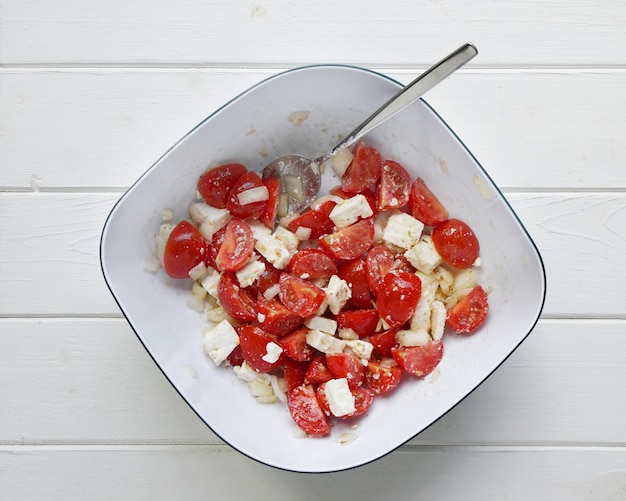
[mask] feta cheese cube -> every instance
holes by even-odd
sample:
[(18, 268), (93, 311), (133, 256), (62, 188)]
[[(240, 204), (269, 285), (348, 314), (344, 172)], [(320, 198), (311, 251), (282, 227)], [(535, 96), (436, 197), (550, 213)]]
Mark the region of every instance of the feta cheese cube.
[(424, 228), (424, 224), (409, 214), (401, 212), (396, 212), (390, 216), (383, 232), (383, 240), (387, 243), (407, 250), (417, 244)]
[(415, 310), (410, 319), (410, 330), (423, 330), (429, 333), (431, 324), (431, 311), (430, 302), (425, 296), (421, 296), (419, 300)]
[(245, 205), (253, 203), (265, 201), (269, 199), (269, 192), (266, 186), (263, 185), (246, 190), (241, 192), (236, 195), (240, 205)]
[(214, 362), (218, 366), (222, 363), (239, 344), (239, 337), (235, 330), (227, 320), (223, 320), (215, 326), (205, 328), (203, 335), (203, 348), (205, 352)]
[(315, 329), (312, 329), (306, 334), (306, 343), (321, 352), (326, 353), (338, 353), (342, 352), (345, 346), (345, 341), (337, 338), (331, 335)]
[(269, 374), (256, 372), (245, 360), (241, 366), (234, 368), (235, 372), (240, 380), (247, 382), (258, 382), (262, 384), (269, 385), (271, 386), (271, 377)]
[(328, 216), (338, 228), (344, 228), (356, 222), (361, 218), (366, 218), (372, 216), (373, 212), (365, 196), (361, 194), (358, 194), (350, 198), (343, 200), (334, 207)]
[(306, 319), (304, 323), (306, 327), (314, 330), (318, 330), (331, 335), (334, 335), (337, 329), (337, 321), (332, 319), (320, 316), (311, 316)]
[(355, 398), (350, 389), (346, 378), (340, 378), (338, 379), (333, 379), (325, 383), (324, 387), (324, 391), (332, 414), (337, 417), (348, 415), (356, 411), (355, 402)]
[(351, 340), (345, 340), (345, 346), (344, 351), (352, 354), (362, 359), (369, 360), (371, 357), (373, 349), (372, 343), (358, 339), (353, 339)]
[(351, 290), (346, 281), (336, 275), (332, 275), (326, 287), (322, 288), (326, 294), (325, 301), (326, 304), (333, 314), (338, 314), (343, 307), (351, 297)]
[(211, 268), (207, 275), (201, 279), (200, 283), (205, 290), (212, 296), (216, 299), (218, 299), (218, 285), (220, 278), (220, 273), (216, 270)]
[(210, 240), (215, 232), (216, 232), (228, 223), (232, 218), (227, 209), (221, 209), (210, 206), (203, 202), (198, 202), (196, 203), (192, 203), (189, 207), (189, 213), (192, 220), (198, 225), (198, 229), (205, 239)]
[(443, 262), (435, 247), (430, 236), (425, 235), (420, 238), (419, 242), (404, 253), (404, 255), (410, 263), (412, 265), (418, 270), (426, 274), (430, 274)]
[(271, 235), (272, 230), (264, 224), (257, 220), (249, 221), (252, 232), (254, 240), (256, 241), (267, 235)]
[(250, 262), (242, 268), (234, 273), (235, 274), (240, 286), (243, 288), (247, 287), (253, 284), (264, 272), (266, 267), (264, 262), (259, 260), (255, 260)]
[(396, 333), (396, 340), (400, 345), (405, 346), (421, 346), (425, 345), (431, 341), (431, 337), (429, 333), (425, 330), (401, 330)]
[(261, 358), (266, 362), (272, 364), (276, 362), (280, 357), (283, 351), (282, 347), (273, 341), (266, 344), (266, 354)]
[(275, 238), (282, 242), (288, 250), (292, 255), (297, 251), (300, 241), (296, 235), (292, 232), (286, 228), (282, 226), (277, 226), (273, 234), (274, 238)]
[(262, 236), (255, 244), (255, 249), (277, 269), (284, 269), (288, 264), (292, 256), (292, 254), (283, 242), (270, 234)]

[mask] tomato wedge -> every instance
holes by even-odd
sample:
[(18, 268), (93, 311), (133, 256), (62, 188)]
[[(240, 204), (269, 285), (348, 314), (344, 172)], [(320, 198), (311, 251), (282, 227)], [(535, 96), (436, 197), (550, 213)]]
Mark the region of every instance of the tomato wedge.
[(365, 377), (365, 369), (360, 359), (356, 356), (351, 354), (341, 352), (339, 353), (332, 353), (326, 354), (326, 365), (334, 378), (346, 378), (351, 389), (361, 386)]
[(469, 225), (458, 219), (449, 219), (435, 226), (432, 232), (432, 241), (437, 251), (441, 256), (445, 262), (458, 269), (470, 268), (479, 256), (480, 246), (477, 238)]
[(306, 343), (306, 336), (309, 328), (303, 327), (281, 338), (279, 342), (287, 356), (293, 360), (301, 362), (305, 362), (310, 361), (313, 357), (315, 350)]
[(235, 271), (241, 269), (248, 262), (254, 251), (254, 240), (252, 230), (250, 224), (244, 220), (239, 218), (235, 218), (227, 223), (224, 235), (223, 241), (215, 258), (215, 262), (218, 269), (224, 271)]
[(337, 267), (334, 261), (322, 250), (313, 248), (308, 248), (297, 251), (292, 258), (289, 264), (289, 269), (292, 274), (298, 277), (307, 278), (313, 280), (322, 278), (326, 279), (338, 273)]
[(403, 370), (399, 367), (387, 367), (378, 362), (370, 361), (367, 366), (366, 371), (366, 375), (365, 386), (370, 389), (376, 394), (383, 394), (389, 392), (398, 386), (402, 378)]
[[(255, 371), (265, 373), (277, 368), (281, 364), (283, 356), (282, 350), (275, 337), (266, 332), (262, 328), (247, 324), (240, 327), (238, 331), (243, 358)], [(272, 346), (280, 350), (277, 356), (273, 356)]]
[(448, 326), (457, 333), (466, 334), (473, 332), (485, 321), (489, 308), (487, 295), (482, 286), (477, 285), (462, 299), (453, 307), (448, 311), (446, 321)]
[(359, 221), (334, 233), (319, 238), (319, 242), (322, 248), (328, 252), (334, 258), (340, 260), (351, 260), (359, 257), (369, 249), (374, 237), (374, 224), (372, 219), (368, 218)]
[(260, 215), (259, 219), (267, 228), (273, 229), (275, 225), (277, 214), (279, 201), (282, 187), (280, 179), (276, 178), (268, 178), (262, 181), (268, 189), (269, 197), (265, 211)]
[(381, 172), (381, 176), (377, 191), (378, 197), (378, 210), (401, 209), (409, 202), (409, 196), (411, 189), (411, 178), (409, 174), (403, 166), (397, 162), (390, 160), (386, 160), (383, 164)]
[(288, 400), (288, 408), (293, 419), (299, 428), (303, 430), (306, 434), (314, 436), (324, 436), (329, 434), (331, 429), (329, 418), (322, 409), (317, 399), (316, 392), (312, 385), (302, 385), (295, 388), (289, 393)]
[(409, 198), (409, 209), (412, 215), (426, 225), (432, 226), (440, 223), (448, 218), (448, 212), (439, 200), (426, 185), (422, 178), (417, 178), (411, 187)]
[(241, 289), (237, 279), (233, 272), (223, 272), (220, 277), (218, 284), (218, 296), (220, 303), (226, 312), (234, 318), (242, 322), (250, 322), (256, 319), (257, 315), (256, 307), (256, 303), (252, 296), (245, 289)]
[(336, 204), (333, 200), (329, 200), (312, 209), (310, 209), (293, 219), (287, 224), (287, 228), (294, 233), (301, 227), (310, 229), (310, 238), (314, 239), (330, 233), (334, 230), (334, 224), (329, 216)]
[(202, 262), (208, 263), (209, 251), (207, 242), (197, 228), (187, 221), (183, 220), (176, 225), (169, 236), (165, 246), (164, 259), (164, 267), (166, 272), (170, 277), (178, 279), (189, 278), (189, 271)]
[(380, 293), (377, 299), (376, 305), (380, 315), (391, 327), (399, 327), (409, 320), (414, 312), (421, 295), (421, 280), (417, 275), (400, 270), (392, 270), (384, 276), (381, 284)]
[(374, 334), (369, 337), (369, 341), (373, 346), (373, 353), (380, 357), (391, 357), (391, 349), (397, 344), (396, 337), (397, 329), (392, 329)]
[(375, 185), (381, 175), (382, 159), (380, 154), (377, 149), (360, 141), (354, 148), (353, 153), (354, 156), (342, 178), (342, 190), (348, 193), (360, 193)]
[(346, 282), (351, 290), (351, 296), (347, 303), (357, 308), (368, 308), (372, 306), (370, 290), (368, 283), (365, 264), (362, 259), (358, 258), (353, 260), (342, 263), (339, 267), (338, 276)]
[(259, 295), (256, 302), (257, 314), (257, 319), (261, 327), (266, 331), (271, 334), (279, 337), (284, 336), (294, 331), (300, 327), (304, 320), (301, 316), (295, 315), (291, 311), (278, 301), (274, 299), (266, 299), (263, 295)]
[(243, 165), (238, 163), (232, 163), (223, 165), (208, 170), (198, 179), (197, 187), (198, 191), (207, 204), (217, 208), (226, 208), (226, 204), (229, 193), (238, 178), (247, 172), (247, 168)]
[(397, 346), (392, 349), (392, 355), (394, 359), (403, 370), (410, 374), (421, 378), (433, 372), (441, 360), (443, 355), (443, 343), (439, 340), (433, 341), (421, 346)]
[(268, 200), (259, 201), (243, 204), (240, 203), (238, 195), (255, 188), (265, 187), (265, 185), (257, 173), (252, 171), (248, 171), (236, 180), (227, 197), (226, 206), (227, 210), (235, 217), (246, 219), (258, 219), (265, 211), (268, 204)]
[(304, 380), (305, 384), (310, 384), (317, 385), (334, 378), (327, 366), (324, 355), (320, 353), (316, 353), (313, 357), (307, 369)]
[(369, 250), (365, 259), (365, 262), (367, 274), (367, 282), (374, 295), (378, 296), (382, 282), (383, 277), (392, 269), (395, 259), (393, 252), (387, 247), (384, 245), (380, 244), (374, 246)]
[(325, 297), (325, 292), (320, 288), (309, 281), (299, 278), (287, 273), (282, 273), (279, 279), (279, 296), (282, 303), (293, 313), (302, 317), (310, 316), (317, 311), (321, 305)]
[(296, 387), (303, 385), (305, 376), (308, 366), (308, 364), (304, 362), (298, 362), (289, 358), (285, 358), (283, 361), (283, 374), (287, 387), (287, 393), (290, 394)]
[(365, 309), (341, 311), (336, 318), (338, 329), (350, 329), (356, 333), (360, 339), (374, 334), (380, 318), (379, 315), (378, 310), (374, 308)]

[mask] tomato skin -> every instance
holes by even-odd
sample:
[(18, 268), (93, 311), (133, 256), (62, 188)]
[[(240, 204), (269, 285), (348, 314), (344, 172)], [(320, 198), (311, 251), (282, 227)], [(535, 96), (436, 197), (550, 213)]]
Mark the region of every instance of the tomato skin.
[(199, 178), (197, 185), (198, 191), (207, 204), (217, 208), (226, 208), (226, 203), (228, 195), (233, 186), (239, 177), (246, 173), (247, 169), (244, 165), (236, 163), (222, 165), (208, 170)]
[(342, 353), (332, 353), (326, 354), (326, 365), (333, 377), (338, 379), (342, 378), (346, 378), (351, 389), (355, 389), (363, 384), (365, 376), (365, 368), (357, 356), (351, 354), (340, 352)]
[(257, 319), (256, 302), (249, 292), (240, 288), (236, 277), (233, 272), (223, 272), (220, 277), (218, 284), (218, 296), (220, 303), (224, 309), (230, 316), (242, 322), (250, 322)]
[(293, 360), (300, 362), (307, 362), (312, 360), (315, 350), (306, 343), (306, 336), (309, 328), (303, 327), (279, 339), (279, 343), (282, 347), (286, 356)]
[(294, 389), (304, 384), (304, 380), (308, 365), (306, 362), (298, 362), (287, 357), (283, 361), (283, 374), (287, 387), (287, 394), (291, 394)]
[(365, 262), (367, 274), (367, 282), (371, 290), (378, 297), (383, 278), (393, 267), (395, 260), (393, 252), (387, 247), (384, 245), (380, 244), (374, 246), (369, 250), (365, 259)]
[(396, 338), (397, 329), (392, 329), (374, 334), (369, 337), (369, 341), (373, 346), (373, 354), (382, 357), (392, 357), (391, 350), (397, 343)]
[(211, 240), (208, 245), (208, 264), (215, 269), (219, 268), (216, 262), (217, 255), (222, 244), (225, 238), (226, 226), (223, 226), (212, 235)]
[(208, 265), (209, 253), (208, 243), (204, 238), (197, 228), (187, 221), (183, 220), (176, 225), (169, 236), (165, 246), (164, 259), (164, 268), (169, 277), (180, 279), (189, 278), (189, 271), (202, 262)]
[(394, 359), (403, 370), (408, 373), (419, 378), (424, 377), (433, 372), (441, 360), (443, 355), (443, 344), (441, 340), (433, 341), (425, 345), (419, 346), (395, 346), (392, 350), (392, 355)]
[(331, 234), (319, 238), (319, 242), (322, 248), (328, 252), (334, 258), (340, 260), (349, 260), (358, 258), (368, 250), (374, 238), (374, 224), (372, 218), (363, 219), (351, 225), (341, 229)]
[(316, 385), (321, 384), (333, 378), (333, 376), (327, 366), (324, 355), (320, 353), (316, 353), (313, 357), (307, 369), (304, 380), (305, 384), (311, 384)]
[(342, 263), (339, 267), (338, 276), (346, 282), (351, 290), (351, 296), (347, 303), (357, 308), (368, 308), (372, 306), (370, 290), (368, 283), (365, 263), (362, 259), (358, 258), (353, 260)]
[(462, 334), (469, 334), (476, 330), (485, 320), (489, 311), (488, 297), (482, 286), (477, 285), (462, 299), (453, 307), (448, 311), (446, 321), (448, 326), (457, 333)]
[(329, 216), (336, 204), (336, 202), (330, 200), (321, 204), (314, 209), (310, 209), (293, 219), (287, 224), (287, 228), (294, 233), (301, 227), (309, 228), (311, 230), (310, 239), (318, 238), (334, 231), (334, 224)]
[(329, 434), (331, 429), (330, 421), (328, 417), (321, 408), (316, 396), (316, 392), (313, 386), (309, 385), (302, 385), (293, 389), (288, 396), (288, 408), (293, 419), (299, 428), (303, 430), (307, 435), (316, 436), (324, 436)]
[(380, 211), (392, 209), (402, 209), (409, 201), (409, 197), (411, 189), (411, 178), (409, 174), (403, 166), (397, 162), (390, 160), (385, 160), (382, 165), (381, 176), (377, 191), (378, 207)]
[(325, 297), (325, 292), (320, 288), (309, 281), (294, 276), (288, 273), (282, 273), (279, 279), (279, 288), (280, 286), (279, 296), (282, 303), (293, 313), (302, 317), (310, 316), (317, 311), (321, 305)]
[(366, 369), (365, 387), (369, 388), (377, 395), (387, 393), (396, 388), (402, 379), (403, 371), (400, 367), (386, 367), (377, 362), (370, 361)]
[(339, 272), (335, 263), (325, 252), (320, 249), (310, 248), (299, 250), (294, 254), (289, 264), (289, 271), (294, 275), (301, 278), (306, 275), (309, 275), (306, 278), (313, 280), (323, 278), (329, 278)]
[(378, 310), (374, 308), (367, 309), (353, 310), (340, 311), (336, 318), (338, 329), (352, 329), (360, 338), (364, 338), (374, 334), (380, 318), (379, 315)]
[(399, 327), (409, 320), (414, 312), (421, 295), (421, 280), (417, 275), (400, 270), (392, 270), (383, 277), (379, 295), (377, 298), (376, 305), (380, 315), (387, 323), (391, 327)]
[(245, 359), (244, 360), (243, 354), (241, 349), (241, 345), (237, 345), (229, 355), (227, 359), (231, 366), (235, 367), (236, 366), (241, 366)]
[(276, 338), (265, 331), (262, 328), (247, 324), (240, 327), (238, 331), (243, 358), (257, 372), (265, 373), (270, 371), (281, 365), (283, 356), (282, 352), (275, 362), (269, 362), (263, 359), (267, 352), (267, 344), (274, 343), (278, 345)]
[(226, 206), (231, 215), (244, 219), (258, 219), (264, 212), (268, 204), (268, 200), (249, 203), (244, 205), (240, 205), (237, 195), (251, 189), (265, 186), (263, 182), (257, 173), (252, 171), (248, 171), (236, 180), (227, 197)]
[(348, 193), (360, 193), (375, 185), (381, 175), (382, 163), (382, 159), (380, 153), (374, 147), (367, 145), (360, 141), (354, 148), (353, 153), (354, 156), (342, 178), (342, 190)]
[(267, 228), (273, 229), (275, 225), (277, 214), (279, 201), (282, 187), (280, 179), (276, 178), (268, 178), (263, 180), (263, 182), (267, 188), (269, 193), (269, 198), (264, 212), (260, 215), (259, 219)]
[(220, 246), (215, 258), (215, 262), (218, 269), (222, 271), (235, 271), (240, 269), (247, 264), (254, 251), (254, 240), (252, 230), (248, 222), (239, 218), (233, 218), (226, 226), (222, 244)]
[(263, 261), (265, 265), (265, 270), (257, 280), (256, 282), (257, 292), (259, 294), (263, 294), (271, 287), (279, 282), (279, 277), (283, 272), (275, 267), (261, 256), (259, 260)]
[(411, 186), (409, 198), (409, 209), (411, 214), (427, 226), (433, 226), (445, 221), (448, 217), (448, 211), (439, 200), (426, 185), (422, 178), (417, 178)]
[(302, 324), (304, 320), (301, 316), (295, 315), (281, 303), (274, 299), (266, 299), (263, 295), (259, 295), (256, 302), (257, 314), (257, 319), (261, 327), (269, 333), (278, 337), (285, 336), (299, 328)]
[(480, 249), (479, 242), (472, 229), (465, 223), (458, 219), (449, 219), (434, 227), (432, 233), (432, 241), (437, 251), (441, 256), (445, 262), (458, 269), (470, 268), (479, 256)]

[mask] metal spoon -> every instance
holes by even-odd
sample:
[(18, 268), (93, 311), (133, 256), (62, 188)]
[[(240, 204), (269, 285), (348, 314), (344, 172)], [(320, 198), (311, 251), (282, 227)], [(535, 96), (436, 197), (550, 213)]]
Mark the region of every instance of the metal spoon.
[(344, 149), (349, 147), (379, 124), (403, 109), (477, 55), (477, 49), (471, 44), (467, 43), (462, 46), (431, 67), (391, 98), (329, 151), (321, 157), (314, 159), (295, 154), (278, 157), (263, 169), (263, 179), (274, 177), (280, 178), (283, 186), (283, 192), (288, 194), (288, 213), (300, 213), (305, 209), (317, 198), (321, 183), (321, 168), (322, 164)]

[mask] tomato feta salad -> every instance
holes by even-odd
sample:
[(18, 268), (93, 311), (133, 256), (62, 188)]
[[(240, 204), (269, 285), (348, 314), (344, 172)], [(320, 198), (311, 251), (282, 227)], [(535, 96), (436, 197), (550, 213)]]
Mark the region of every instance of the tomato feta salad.
[(206, 315), (209, 322), (203, 333), (203, 349), (216, 365), (231, 365), (259, 402), (284, 401), (298, 428), (308, 436), (328, 436), (334, 419), (350, 419), (365, 414), (376, 398), (393, 391), (403, 379), (424, 378), (436, 369), (444, 354), (444, 331), (466, 335), (475, 332), (486, 319), (489, 307), (487, 294), (478, 281), (480, 245), (469, 224), (452, 216), (422, 178), (412, 179), (401, 163), (383, 158), (378, 150), (360, 141), (340, 174), (341, 182), (300, 214), (285, 214), (287, 194), (278, 178), (264, 179), (238, 162), (209, 168), (197, 181), (198, 199), (189, 206), (189, 217), (174, 224), (164, 222), (157, 237), (157, 254), (169, 278), (192, 280), (189, 305)]

